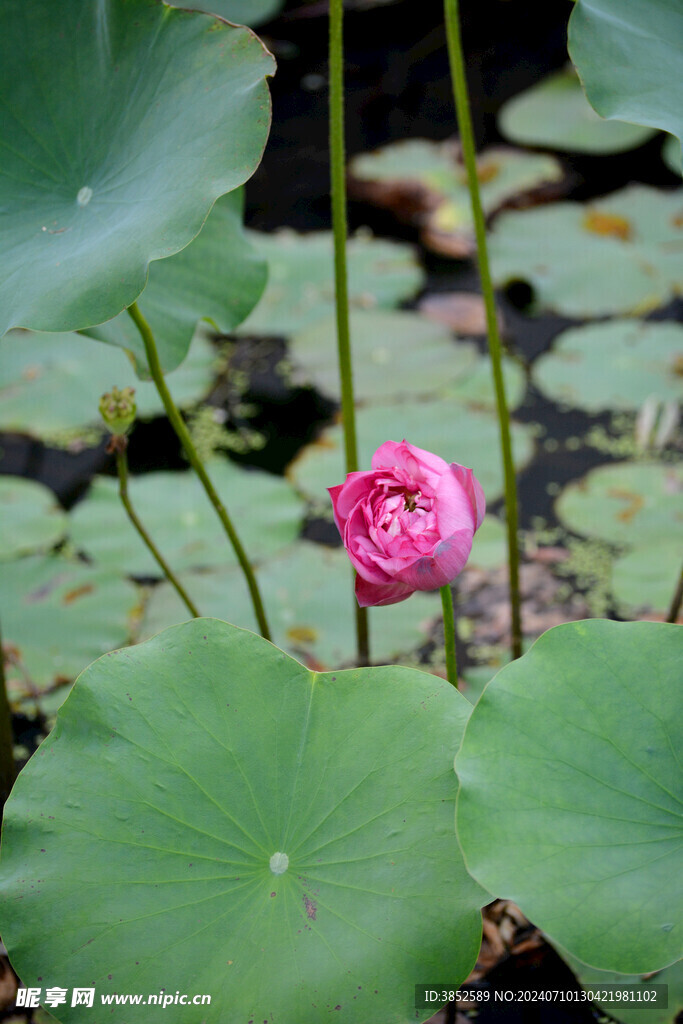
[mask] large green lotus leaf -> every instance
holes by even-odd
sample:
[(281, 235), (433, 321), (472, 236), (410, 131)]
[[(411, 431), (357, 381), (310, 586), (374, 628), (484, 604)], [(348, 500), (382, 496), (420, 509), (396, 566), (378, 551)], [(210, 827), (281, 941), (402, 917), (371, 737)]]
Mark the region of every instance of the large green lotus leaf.
[(570, 55), (577, 68), (589, 101), (601, 116), (666, 130), (683, 142), (683, 57), (679, 41), (683, 36), (683, 11), (679, 0), (629, 0), (628, 5), (616, 0), (577, 0), (569, 22), (568, 41)]
[(683, 468), (659, 464), (623, 462), (593, 470), (580, 480), (566, 487), (556, 502), (557, 515), (568, 528), (576, 532), (617, 544), (642, 547), (666, 538), (674, 551), (676, 542), (683, 539), (683, 504), (680, 499), (683, 488)]
[(683, 531), (679, 528), (677, 537), (669, 530), (641, 545), (636, 542), (636, 546), (613, 562), (611, 590), (617, 603), (627, 613), (655, 610), (662, 613), (669, 609), (681, 572), (680, 560), (676, 561), (675, 550), (676, 543), (683, 552)]
[[(266, 283), (267, 269), (265, 261), (257, 252), (242, 228), (243, 193), (241, 189), (218, 199), (199, 236), (175, 257), (150, 264), (148, 284), (138, 305), (157, 338), (163, 339), (164, 371), (169, 373), (184, 360), (193, 337), (198, 319), (204, 318), (223, 333), (229, 332), (249, 314), (260, 298)], [(125, 311), (113, 320), (87, 331), (90, 336), (119, 345), (133, 352), (139, 367), (146, 371), (147, 362), (143, 343), (137, 327)]]
[[(329, 673), (311, 672), (256, 635), (210, 618), (170, 628), (149, 642), (102, 658), (82, 674), (58, 716), (57, 726), (21, 775), (5, 811), (1, 928), (13, 962), (26, 985), (96, 986), (97, 994), (159, 991), (162, 987), (212, 995), (211, 1005), (127, 1007), (125, 1021), (212, 1024), (268, 1020), (274, 1024), (333, 1020), (357, 1024), (377, 1019), (393, 1024), (424, 1019), (414, 1007), (414, 979), (436, 976), (462, 982), (476, 959), (481, 932), (479, 907), (488, 897), (467, 874), (453, 834), (455, 787), (452, 764), (470, 708), (452, 686), (434, 676), (397, 666)], [(64, 1024), (83, 1020), (80, 1008), (56, 1010)], [(93, 1024), (110, 1019), (110, 1011), (93, 1010)]]
[(16, 477), (2, 475), (0, 479), (0, 520), (2, 527), (0, 534), (0, 561), (37, 551), (44, 551), (55, 545), (64, 536), (67, 526), (67, 516), (57, 503), (52, 491), (37, 482)]
[[(331, 666), (353, 662), (356, 656), (355, 607), (351, 566), (345, 551), (302, 541), (283, 554), (266, 562), (258, 573), (274, 643), (309, 664)], [(426, 642), (429, 623), (441, 615), (441, 603), (438, 594), (417, 593), (407, 601), (385, 608), (369, 609), (373, 661), (389, 661)], [(237, 625), (257, 631), (253, 610), (242, 574), (235, 569), (220, 572), (184, 574), (183, 580), (203, 614), (224, 618)], [(147, 606), (143, 623), (143, 637), (151, 636), (167, 626), (188, 619), (187, 611), (170, 585), (162, 584), (154, 590)]]
[[(175, 571), (189, 568), (231, 564), (236, 560), (232, 547), (226, 540), (221, 525), (194, 472), (153, 472), (130, 478), (129, 495), (135, 510), (162, 553)], [(291, 543), (299, 535), (305, 507), (290, 485), (280, 477), (265, 472), (242, 469), (226, 461), (215, 461), (210, 464), (211, 479), (237, 527), (241, 540), (250, 558), (258, 562)], [(128, 519), (119, 499), (117, 481), (110, 478), (96, 479), (85, 499), (72, 511), (70, 533), (73, 543), (99, 566), (139, 576), (159, 576), (159, 568)]]
[[(379, 446), (388, 439), (399, 441), (403, 439), (440, 456), (448, 462), (457, 462), (472, 468), (483, 488), (489, 504), (503, 493), (503, 477), (497, 420), (490, 413), (465, 406), (451, 396), (423, 402), (406, 402), (391, 406), (377, 405), (359, 409), (356, 416), (359, 442), (359, 466), (369, 470), (372, 455)], [(343, 482), (346, 477), (342, 426), (338, 425), (325, 430), (314, 444), (307, 446), (287, 470), (287, 475), (302, 492), (311, 498), (329, 503), (327, 488)], [(530, 428), (512, 423), (513, 454), (517, 472), (530, 461), (533, 452), (533, 440)]]
[(36, 688), (45, 688), (62, 679), (74, 679), (85, 665), (102, 654), (125, 643), (129, 635), (129, 618), (139, 601), (136, 589), (119, 575), (100, 571), (82, 563), (56, 556), (35, 555), (2, 563), (2, 585), (0, 589), (0, 619), (3, 631), (3, 641), (17, 648), (20, 664), (10, 661), (6, 667), (9, 689), (13, 696), (29, 695)]
[(577, 75), (570, 66), (547, 77), (504, 104), (499, 115), (499, 124), (502, 134), (515, 143), (569, 151), (601, 154), (621, 152), (642, 144), (655, 133), (651, 129), (618, 121), (607, 121), (597, 115), (586, 99)]
[[(351, 340), (354, 363), (354, 393), (358, 401), (394, 401), (409, 396), (448, 392), (460, 395), (462, 399), (484, 407), (493, 407), (495, 403), (489, 358), (480, 358), (476, 345), (463, 341), (455, 343), (448, 329), (424, 317), (408, 311), (356, 310), (350, 317)], [(290, 338), (290, 352), (302, 380), (313, 383), (327, 395), (341, 399), (336, 338), (336, 318), (329, 316)], [(517, 364), (506, 359), (504, 369), (510, 407), (514, 408), (521, 400), (525, 387), (524, 373)]]
[(198, 234), (216, 198), (240, 186), (254, 171), (263, 150), (269, 126), (269, 98), (265, 77), (273, 72), (273, 59), (253, 33), (203, 14), (171, 8), (154, 0), (111, 0), (106, 4), (84, 4), (79, 0), (40, 0), (28, 6), (21, 0), (5, 0), (0, 9), (2, 49), (0, 92), (5, 113), (0, 189), (5, 212), (0, 265), (0, 335), (13, 326), (59, 332), (85, 328), (112, 318), (135, 300), (145, 286), (149, 262), (176, 254)]
[(182, 0), (182, 2), (175, 3), (171, 6), (180, 6), (187, 9), (207, 11), (235, 24), (244, 24), (254, 27), (272, 18), (283, 6), (285, 0)]
[(664, 401), (680, 399), (682, 392), (679, 364), (683, 361), (683, 327), (672, 322), (648, 322), (619, 319), (567, 330), (556, 338), (551, 352), (542, 356), (534, 365), (533, 372), (537, 385), (554, 400), (592, 412), (613, 409), (638, 409), (650, 395)]
[[(289, 230), (270, 234), (247, 232), (247, 236), (268, 264), (268, 285), (260, 303), (239, 329), (239, 333), (254, 334), (288, 335), (306, 328), (317, 320), (328, 317), (335, 309), (333, 237), (331, 232), (316, 232), (300, 235)], [(360, 234), (349, 240), (347, 250), (349, 299), (351, 308), (391, 308), (414, 296), (424, 284), (425, 276), (417, 262), (413, 247), (385, 240), (377, 240)]]
[[(458, 147), (451, 141), (439, 142), (417, 139), (409, 139), (388, 145), (376, 151), (355, 157), (349, 165), (355, 189), (369, 200), (391, 209), (402, 219), (417, 220), (423, 229), (423, 241), (431, 248), (457, 256), (471, 255), (475, 250), (471, 206), (464, 165), (460, 162)], [(553, 157), (503, 148), (492, 148), (481, 152), (477, 161), (482, 205), (486, 214), (490, 214), (515, 196), (562, 177), (562, 168)]]
[(662, 149), (662, 158), (669, 169), (674, 173), (680, 175), (682, 170), (681, 149), (681, 145), (676, 137), (672, 136), (667, 136)]
[(676, 757), (676, 723), (680, 722), (680, 675), (683, 629), (660, 623), (614, 623), (605, 619), (564, 624), (546, 632), (522, 658), (504, 667), (488, 685), (474, 709), (455, 763), (460, 782), (456, 827), (467, 865), (474, 877), (498, 896), (514, 900), (535, 924), (581, 960), (599, 969), (642, 974), (665, 967), (680, 957), (683, 896), (673, 881), (682, 874), (681, 766)]
[(492, 271), (496, 285), (502, 286), (519, 279), (529, 281), (535, 292), (535, 304), (538, 309), (550, 308), (570, 317), (588, 317), (623, 313), (632, 315), (644, 312), (664, 303), (683, 290), (683, 190), (664, 192), (640, 185), (634, 185), (588, 204), (566, 202), (529, 210), (504, 212), (496, 222), (490, 236)]
[[(623, 973), (600, 971), (587, 966), (558, 946), (558, 951), (568, 964), (584, 989), (594, 992), (599, 992), (602, 985), (619, 985), (624, 983), (638, 986), (636, 992), (640, 994), (640, 1002), (630, 1006), (622, 1002), (618, 1003), (608, 997), (602, 1001), (593, 1000), (610, 1015), (624, 1024), (643, 1024), (643, 1009), (647, 1008), (646, 1017), (648, 1024), (674, 1024), (683, 1008), (683, 960), (676, 963), (653, 975), (643, 978), (639, 975), (624, 975)], [(653, 985), (667, 985), (667, 1008), (661, 1008), (647, 1004)]]
[[(163, 405), (153, 383), (138, 380), (131, 362), (123, 352), (73, 333), (55, 334), (13, 331), (0, 341), (0, 429), (20, 432), (48, 440), (59, 434), (93, 426), (104, 432), (98, 406), (100, 396), (114, 386), (133, 386), (139, 416), (146, 419), (163, 413)], [(186, 361), (168, 380), (175, 400), (181, 407), (194, 404), (206, 394), (212, 383), (216, 352), (208, 339), (198, 332)]]

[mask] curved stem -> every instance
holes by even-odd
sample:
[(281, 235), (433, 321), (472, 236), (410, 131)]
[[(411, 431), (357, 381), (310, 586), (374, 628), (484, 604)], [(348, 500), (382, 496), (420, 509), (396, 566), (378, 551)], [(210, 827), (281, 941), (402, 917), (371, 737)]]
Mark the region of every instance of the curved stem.
[(669, 623), (675, 623), (677, 622), (683, 600), (683, 570), (681, 570), (676, 590), (673, 596), (666, 620)]
[[(347, 225), (346, 201), (344, 119), (343, 45), (343, 0), (330, 0), (329, 11), (329, 134), (330, 144), (332, 222), (333, 226), (337, 333), (346, 469), (347, 474), (358, 470), (357, 442), (351, 356), (346, 255)], [(361, 608), (356, 605), (358, 665), (367, 665), (369, 660), (368, 616), (366, 608)]]
[(455, 637), (455, 625), (453, 600), (450, 585), (444, 585), (440, 590), (442, 600), (446, 664), (448, 681), (457, 689), (458, 683)]
[(485, 306), (489, 347), (497, 406), (504, 473), (509, 572), (509, 593), (511, 609), (511, 650), (513, 659), (521, 656), (522, 638), (519, 583), (518, 514), (514, 465), (512, 456), (510, 428), (502, 369), (501, 345), (488, 257), (484, 216), (481, 202), (476, 164), (476, 155), (459, 22), (458, 0), (444, 0), (444, 9), (449, 59), (457, 117), (471, 200), (482, 292)]
[(2, 636), (0, 631), (0, 812), (9, 795), (17, 774), (13, 748), (13, 739), (11, 711), (7, 694), (4, 667), (4, 655), (2, 647)]
[(119, 480), (119, 492), (122, 503), (132, 524), (151, 553), (168, 581), (174, 588), (190, 613), (194, 617), (200, 617), (200, 613), (154, 543), (138, 517), (132, 505), (128, 492), (128, 464), (125, 450), (116, 449), (116, 457)]
[(260, 632), (264, 638), (270, 640), (270, 634), (262, 601), (254, 573), (234, 527), (222, 502), (211, 481), (195, 448), (187, 428), (172, 398), (165, 381), (154, 338), (147, 322), (134, 302), (127, 310), (138, 329), (144, 344), (150, 373), (161, 398), (168, 417), (182, 445), (190, 464), (197, 474), (216, 512), (231, 543), (243, 572), (249, 589)]

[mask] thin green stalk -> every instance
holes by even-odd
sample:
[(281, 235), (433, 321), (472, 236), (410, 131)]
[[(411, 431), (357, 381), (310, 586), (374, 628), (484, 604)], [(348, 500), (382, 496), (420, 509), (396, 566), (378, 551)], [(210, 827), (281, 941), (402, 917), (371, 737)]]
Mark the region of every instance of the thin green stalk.
[(455, 638), (455, 625), (453, 600), (450, 585), (446, 585), (440, 588), (442, 601), (443, 615), (445, 652), (448, 681), (457, 689), (458, 683)]
[(488, 338), (497, 406), (504, 473), (509, 572), (509, 591), (511, 610), (511, 650), (513, 659), (522, 656), (522, 637), (519, 582), (518, 517), (515, 474), (512, 454), (510, 429), (501, 358), (501, 344), (487, 250), (485, 222), (480, 195), (476, 163), (476, 154), (460, 29), (458, 0), (443, 0), (449, 61), (462, 148), (467, 174), (474, 223), (481, 283), (486, 315)]
[(147, 531), (139, 519), (132, 505), (128, 492), (128, 465), (126, 451), (116, 448), (116, 457), (119, 480), (119, 492), (121, 500), (132, 524), (151, 553), (168, 581), (174, 588), (190, 613), (194, 617), (201, 617), (199, 612), (182, 585), (155, 545)]
[[(345, 165), (343, 47), (343, 0), (330, 0), (329, 15), (329, 129), (330, 149), (332, 222), (333, 226), (337, 333), (346, 469), (347, 474), (358, 470), (358, 462), (350, 337), (346, 252), (347, 230)], [(358, 664), (366, 666), (369, 662), (369, 642), (367, 609), (356, 606)]]
[(188, 430), (172, 398), (165, 381), (153, 335), (147, 322), (137, 306), (134, 302), (127, 310), (138, 329), (144, 344), (150, 373), (161, 398), (168, 417), (182, 445), (189, 462), (197, 474), (216, 512), (231, 543), (243, 572), (249, 589), (260, 632), (264, 638), (270, 640), (270, 633), (262, 601), (254, 573), (234, 527), (222, 502), (211, 481), (195, 448)]
[(675, 623), (677, 622), (683, 600), (683, 569), (679, 576), (677, 587), (672, 599), (666, 621), (669, 623)]
[(11, 716), (11, 712), (7, 695), (4, 667), (4, 657), (2, 649), (2, 636), (0, 630), (0, 812), (9, 795), (17, 774), (13, 748), (13, 738)]

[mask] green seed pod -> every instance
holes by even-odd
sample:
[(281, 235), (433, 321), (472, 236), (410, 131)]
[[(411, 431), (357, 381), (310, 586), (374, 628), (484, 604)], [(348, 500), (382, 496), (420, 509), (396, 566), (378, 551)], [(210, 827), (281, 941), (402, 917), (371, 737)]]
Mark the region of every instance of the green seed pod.
[(131, 386), (120, 389), (114, 386), (111, 391), (102, 395), (99, 405), (99, 411), (109, 431), (114, 435), (125, 435), (130, 429), (134, 422), (137, 410), (134, 398), (135, 390)]

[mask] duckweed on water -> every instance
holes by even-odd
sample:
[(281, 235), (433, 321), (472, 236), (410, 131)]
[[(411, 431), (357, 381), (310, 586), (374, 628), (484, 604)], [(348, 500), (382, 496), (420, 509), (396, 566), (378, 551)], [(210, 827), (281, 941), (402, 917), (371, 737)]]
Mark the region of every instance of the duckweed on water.
[(592, 615), (598, 618), (607, 616), (612, 604), (611, 593), (612, 570), (614, 559), (613, 549), (605, 542), (597, 539), (583, 540), (569, 537), (566, 544), (570, 556), (564, 562), (558, 565), (556, 570), (559, 575), (574, 577), (578, 588), (585, 592), (585, 599)]

